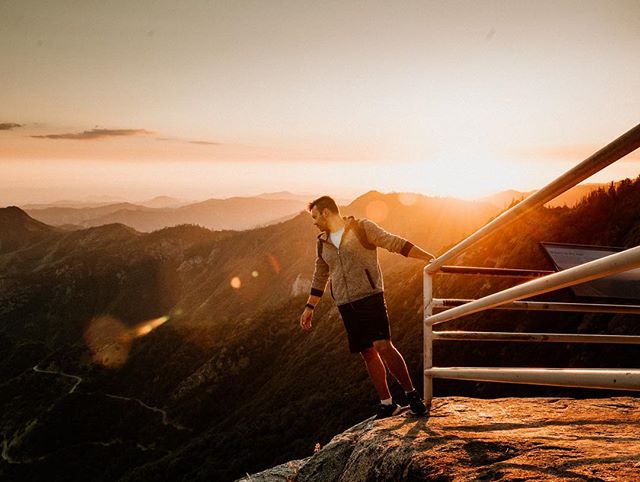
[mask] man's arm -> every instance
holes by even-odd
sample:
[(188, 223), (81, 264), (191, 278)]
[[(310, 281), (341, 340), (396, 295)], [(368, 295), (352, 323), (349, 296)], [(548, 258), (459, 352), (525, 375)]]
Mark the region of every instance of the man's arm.
[(363, 226), (367, 235), (367, 239), (373, 244), (386, 249), (391, 252), (402, 254), (403, 256), (430, 261), (436, 257), (432, 254), (423, 250), (409, 241), (401, 237), (386, 231), (374, 222), (365, 218), (363, 221)]
[(430, 253), (423, 250), (417, 246), (413, 245), (410, 250), (407, 256), (408, 257), (430, 261), (436, 258), (433, 254)]
[(383, 248), (391, 252), (402, 254), (403, 256), (407, 256), (413, 246), (412, 243), (401, 237), (386, 231), (376, 223), (368, 219), (363, 219), (361, 222), (368, 241), (375, 246)]
[(329, 266), (320, 255), (316, 255), (314, 272), (312, 278), (311, 288), (310, 292), (309, 303), (315, 305), (322, 296), (326, 287), (329, 278), (330, 270)]
[(317, 256), (316, 258), (310, 293), (304, 310), (300, 318), (300, 326), (305, 330), (311, 329), (312, 325), (313, 312), (316, 306), (319, 302), (326, 287), (327, 282), (329, 278), (329, 265), (323, 260), (321, 256)]

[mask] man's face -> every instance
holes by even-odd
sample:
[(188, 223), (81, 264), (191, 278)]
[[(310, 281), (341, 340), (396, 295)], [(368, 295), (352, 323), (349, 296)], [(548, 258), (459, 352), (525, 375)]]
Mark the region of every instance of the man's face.
[(321, 231), (326, 231), (328, 228), (328, 223), (326, 217), (318, 210), (315, 205), (310, 212), (313, 219), (313, 224)]

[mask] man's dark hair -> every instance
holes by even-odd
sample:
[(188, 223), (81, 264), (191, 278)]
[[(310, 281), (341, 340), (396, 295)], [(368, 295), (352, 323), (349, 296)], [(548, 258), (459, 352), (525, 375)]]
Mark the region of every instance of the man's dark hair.
[(339, 209), (334, 199), (329, 196), (323, 196), (310, 202), (307, 207), (310, 212), (314, 206), (321, 212), (326, 208), (331, 212), (337, 214), (339, 213)]

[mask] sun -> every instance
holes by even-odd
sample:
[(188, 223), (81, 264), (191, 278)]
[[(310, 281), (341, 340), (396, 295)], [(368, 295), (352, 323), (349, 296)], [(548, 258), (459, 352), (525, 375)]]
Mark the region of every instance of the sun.
[(489, 149), (468, 145), (462, 145), (439, 152), (432, 160), (425, 162), (423, 174), (429, 178), (430, 192), (443, 196), (452, 196), (465, 199), (476, 199), (503, 190), (515, 187), (522, 184), (522, 178), (527, 174), (522, 170), (522, 166), (502, 159)]

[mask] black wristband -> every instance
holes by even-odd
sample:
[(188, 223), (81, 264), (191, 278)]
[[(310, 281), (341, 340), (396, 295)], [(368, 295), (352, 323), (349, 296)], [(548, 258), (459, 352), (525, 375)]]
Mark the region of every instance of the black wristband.
[(313, 309), (311, 310), (315, 309), (315, 305), (313, 305), (309, 303), (307, 303), (306, 306), (308, 308)]

